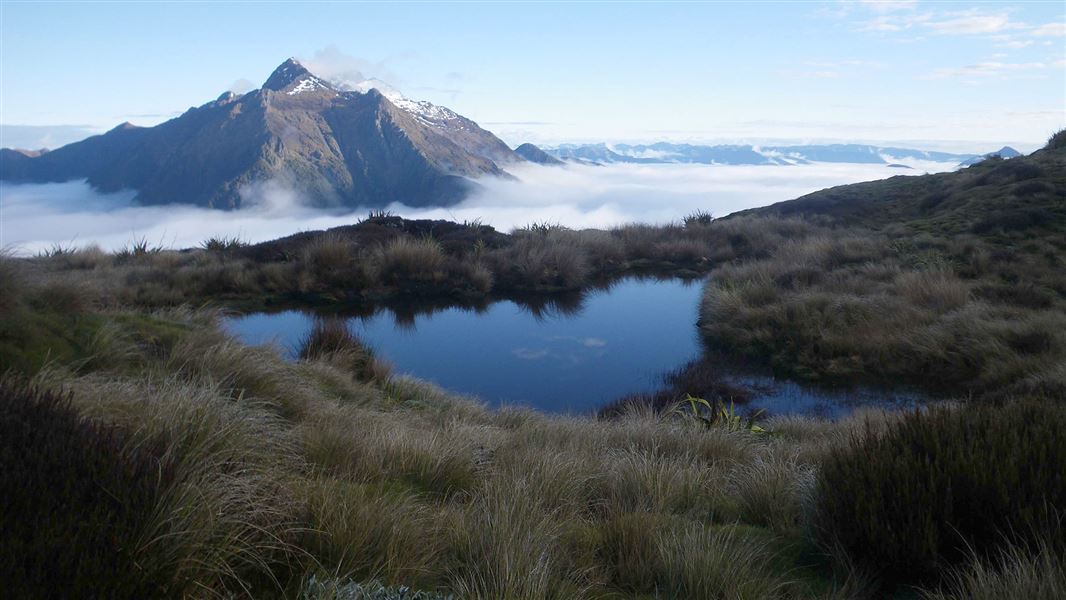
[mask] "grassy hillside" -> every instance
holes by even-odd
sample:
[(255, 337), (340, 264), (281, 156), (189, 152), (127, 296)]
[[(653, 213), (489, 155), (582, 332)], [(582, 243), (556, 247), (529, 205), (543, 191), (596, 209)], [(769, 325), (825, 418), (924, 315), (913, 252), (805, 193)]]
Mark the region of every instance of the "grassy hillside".
[(824, 229), (789, 241), (763, 257), (721, 265), (710, 275), (701, 312), (701, 329), (711, 341), (731, 351), (769, 362), (778, 370), (805, 378), (832, 381), (864, 379), (889, 383), (902, 381), (959, 395), (1043, 393), (1060, 397), (1066, 393), (1066, 136), (1061, 132), (1043, 149), (1027, 157), (988, 160), (955, 173), (906, 177), (834, 188), (734, 217), (738, 221), (799, 215), (819, 221)]
[(877, 181), (828, 188), (796, 199), (738, 213), (733, 216), (823, 217), (834, 226), (857, 226), (878, 230), (905, 228), (918, 232), (943, 235), (974, 234), (998, 242), (1024, 241), (1034, 234), (1042, 237), (1056, 235), (1061, 240), (1066, 230), (1066, 132), (1060, 132), (1051, 138), (1046, 146), (1030, 155), (1005, 160), (994, 157), (958, 171), (925, 176), (899, 176)]
[[(961, 460), (937, 472), (974, 493), (958, 500), (925, 486), (921, 463), (892, 475), (869, 456), (894, 461), (896, 438), (927, 427), (924, 419), (865, 412), (838, 423), (782, 417), (761, 424), (772, 433), (754, 433), (724, 420), (708, 424), (686, 412), (659, 414), (634, 406), (609, 420), (549, 416), (522, 410), (489, 411), (477, 403), (389, 373), (336, 322), (320, 323), (295, 362), (283, 361), (276, 349), (247, 347), (218, 330), (216, 313), (179, 308), (152, 312), (115, 306), (103, 289), (41, 277), (31, 262), (0, 260), (0, 325), (8, 342), (0, 391), (0, 474), (0, 577), (10, 598), (60, 598), (106, 590), (107, 598), (411, 598), (399, 585), (422, 590), (418, 598), (523, 599), (558, 598), (795, 598), (914, 597), (916, 584), (932, 591), (944, 581), (940, 597), (968, 597), (976, 585), (1057, 594), (1066, 589), (1066, 571), (1060, 561), (1061, 527), (1043, 518), (1040, 509), (1066, 503), (1052, 467), (1027, 475), (1027, 495), (1008, 506), (986, 494), (1015, 481), (1018, 465), (1066, 461), (1066, 441), (1057, 434), (1066, 412), (1044, 406), (999, 409), (980, 418), (1030, 424), (1023, 432), (1042, 442), (1031, 446), (990, 428), (991, 446), (964, 436), (939, 436), (940, 448)], [(881, 497), (882, 520), (864, 532), (900, 551), (890, 562), (839, 536), (854, 528), (850, 513)], [(913, 510), (895, 491), (916, 487), (915, 498), (952, 511), (914, 540), (890, 537)], [(849, 480), (889, 477), (878, 497), (821, 474), (827, 463)], [(985, 460), (985, 448), (996, 449), (999, 468), (974, 479), (968, 460)], [(1018, 531), (1006, 544), (986, 544), (990, 531)], [(967, 544), (980, 543), (977, 563), (960, 550)], [(958, 414), (965, 432), (970, 412), (949, 411), (936, 418)], [(942, 536), (930, 550), (927, 534)], [(990, 529), (984, 514), (998, 514)], [(998, 547), (1011, 554), (1001, 563)]]

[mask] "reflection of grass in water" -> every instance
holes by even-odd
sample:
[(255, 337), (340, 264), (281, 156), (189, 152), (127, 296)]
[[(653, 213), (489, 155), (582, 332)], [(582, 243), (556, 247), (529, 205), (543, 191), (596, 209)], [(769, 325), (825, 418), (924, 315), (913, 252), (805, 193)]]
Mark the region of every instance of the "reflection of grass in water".
[(808, 385), (800, 382), (766, 376), (738, 376), (732, 381), (753, 391), (748, 406), (749, 410), (764, 409), (772, 415), (795, 414), (834, 418), (843, 416), (861, 407), (873, 407), (893, 410), (917, 406), (932, 401), (931, 397), (919, 391), (858, 386), (844, 387), (823, 387)]
[(803, 415), (837, 418), (863, 407), (894, 409), (916, 406), (930, 401), (932, 397), (918, 390), (903, 388), (880, 388), (873, 386), (818, 386), (765, 374), (756, 366), (731, 359), (727, 356), (708, 348), (704, 355), (676, 370), (662, 375), (663, 386), (656, 391), (629, 395), (606, 404), (599, 412), (602, 416), (615, 414), (623, 407), (636, 404), (648, 406), (659, 411), (668, 410), (689, 395), (707, 399), (713, 403), (734, 404), (737, 411), (747, 416), (763, 409), (767, 415)]

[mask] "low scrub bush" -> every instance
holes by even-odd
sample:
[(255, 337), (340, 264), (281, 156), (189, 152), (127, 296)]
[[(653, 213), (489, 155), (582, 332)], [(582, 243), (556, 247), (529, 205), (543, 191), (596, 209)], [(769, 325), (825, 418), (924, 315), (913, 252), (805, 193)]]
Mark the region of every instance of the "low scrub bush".
[(946, 568), (961, 563), (972, 549), (985, 556), (1007, 541), (1028, 545), (1046, 542), (1060, 551), (1066, 544), (1066, 532), (1058, 514), (1066, 505), (1066, 437), (1060, 435), (1066, 425), (1066, 409), (1054, 404), (1019, 403), (1002, 406), (976, 406), (961, 410), (938, 408), (909, 415), (880, 435), (868, 435), (828, 454), (820, 473), (816, 494), (818, 529), (827, 545), (839, 544), (851, 557), (864, 566), (877, 569), (888, 582), (906, 583), (935, 581)]

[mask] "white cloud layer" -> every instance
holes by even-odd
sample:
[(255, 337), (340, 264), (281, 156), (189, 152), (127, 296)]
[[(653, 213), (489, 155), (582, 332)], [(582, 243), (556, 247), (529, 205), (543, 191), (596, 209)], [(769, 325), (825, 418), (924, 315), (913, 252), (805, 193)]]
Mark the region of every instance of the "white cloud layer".
[[(954, 165), (939, 163), (912, 163), (913, 171), (879, 165), (823, 164), (797, 166), (615, 165), (600, 167), (569, 166), (564, 169), (525, 164), (510, 170), (520, 181), (480, 180), (483, 189), (461, 204), (447, 208), (412, 208), (400, 205), (389, 206), (392, 213), (411, 218), (481, 221), (505, 231), (534, 222), (554, 222), (574, 228), (602, 228), (629, 222), (665, 223), (675, 221), (696, 210), (708, 211), (718, 216), (791, 198), (831, 186), (902, 175), (951, 169)], [(300, 205), (299, 194), (268, 183), (247, 190), (246, 199), (252, 207), (229, 212), (186, 206), (134, 206), (132, 193), (97, 194), (82, 181), (58, 184), (28, 185), (0, 184), (0, 245), (28, 255), (58, 244), (80, 246), (96, 243), (107, 249), (117, 249), (138, 239), (169, 248), (193, 247), (213, 236), (237, 236), (249, 242), (265, 241), (305, 230), (315, 230), (355, 223), (367, 215), (368, 209), (340, 212), (315, 209)]]

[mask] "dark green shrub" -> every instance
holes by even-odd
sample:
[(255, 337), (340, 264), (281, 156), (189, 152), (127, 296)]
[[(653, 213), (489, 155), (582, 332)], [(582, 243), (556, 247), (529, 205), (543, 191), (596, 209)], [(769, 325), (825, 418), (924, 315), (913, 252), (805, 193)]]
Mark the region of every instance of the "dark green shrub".
[(999, 230), (1005, 232), (1024, 230), (1035, 228), (1052, 226), (1056, 220), (1055, 214), (1043, 208), (1035, 207), (1000, 211), (976, 221), (971, 228), (972, 233), (985, 234)]
[(816, 525), (826, 546), (838, 545), (859, 565), (877, 570), (888, 583), (934, 582), (948, 567), (963, 563), (975, 553), (984, 558), (1008, 542), (1024, 545), (1047, 542), (1061, 551), (1066, 545), (1060, 514), (1066, 505), (1066, 408), (1050, 403), (1027, 402), (1000, 406), (983, 405), (954, 410), (939, 408), (909, 415), (880, 435), (868, 434), (831, 453), (823, 465), (817, 488)]
[(64, 397), (23, 386), (0, 384), (0, 578), (5, 598), (166, 598), (166, 574), (145, 572), (138, 555), (140, 537), (153, 511), (159, 481), (170, 475), (145, 448), (131, 449), (119, 431), (82, 419)]
[(926, 195), (921, 200), (919, 204), (921, 210), (927, 212), (933, 210), (950, 197), (950, 193), (944, 190), (940, 190)]
[(1017, 197), (1025, 197), (1043, 194), (1051, 194), (1054, 190), (1052, 186), (1043, 181), (1026, 181), (1015, 186), (1012, 190), (1012, 194)]
[[(999, 184), (1007, 182), (1020, 182), (1045, 176), (1045, 171), (1038, 165), (1021, 158), (1007, 160), (995, 161), (995, 167), (980, 176), (976, 181), (976, 185), (980, 186), (994, 184)], [(986, 162), (993, 164), (991, 160)]]

